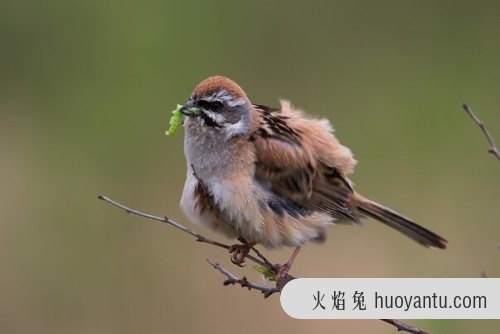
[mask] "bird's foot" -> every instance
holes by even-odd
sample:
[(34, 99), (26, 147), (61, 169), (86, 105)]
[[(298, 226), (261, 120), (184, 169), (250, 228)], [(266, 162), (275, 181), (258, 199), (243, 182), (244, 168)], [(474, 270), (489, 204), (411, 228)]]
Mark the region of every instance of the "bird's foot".
[(254, 245), (255, 245), (255, 243), (251, 243), (245, 242), (246, 243), (239, 244), (235, 244), (229, 247), (229, 253), (231, 253), (231, 262), (236, 265), (240, 267), (244, 266), (245, 259)]
[(286, 263), (282, 265), (277, 264), (273, 267), (276, 273), (276, 286), (281, 290), (289, 281), (293, 279), (293, 277), (289, 275), (288, 276), (289, 269), (290, 270), (295, 259), (301, 249), (301, 246), (297, 246), (289, 259)]
[(277, 264), (275, 265), (276, 279), (276, 286), (281, 290), (284, 286), (286, 284), (291, 280), (293, 279), (292, 277), (288, 275), (288, 273), (291, 268), (291, 263), (286, 263), (282, 265)]

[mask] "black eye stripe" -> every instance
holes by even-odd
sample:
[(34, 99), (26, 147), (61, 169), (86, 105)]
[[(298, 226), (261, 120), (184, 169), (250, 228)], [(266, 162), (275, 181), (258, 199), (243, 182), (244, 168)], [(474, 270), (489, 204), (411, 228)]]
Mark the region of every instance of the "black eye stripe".
[(214, 101), (199, 100), (197, 104), (201, 107), (205, 109), (210, 110), (215, 112), (219, 111), (222, 107), (223, 106), (222, 102), (216, 100)]

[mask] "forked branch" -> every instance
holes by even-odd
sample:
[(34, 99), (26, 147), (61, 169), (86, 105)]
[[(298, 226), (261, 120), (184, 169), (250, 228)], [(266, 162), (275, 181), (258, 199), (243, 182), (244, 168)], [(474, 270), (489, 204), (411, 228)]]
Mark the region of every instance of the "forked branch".
[[(110, 204), (119, 208), (127, 213), (168, 224), (183, 232), (188, 234), (193, 237), (197, 241), (228, 250), (231, 246), (207, 238), (200, 234), (189, 229), (166, 216), (162, 217), (149, 214), (130, 208), (107, 197), (102, 195), (97, 195), (98, 199), (102, 200)], [(207, 260), (210, 265), (227, 278), (223, 283), (225, 285), (238, 285), (244, 288), (260, 291), (266, 298), (275, 293), (280, 293), (280, 288), (273, 286), (260, 285), (249, 281), (246, 277), (240, 278), (230, 272), (219, 264), (211, 261)], [(264, 255), (253, 247), (252, 250), (255, 252), (256, 256), (249, 254), (245, 255), (247, 259), (265, 268), (271, 273), (276, 273), (276, 265), (272, 265), (270, 261), (265, 258)], [(415, 334), (431, 334), (418, 328), (403, 323), (397, 320), (387, 319), (380, 319), (383, 321), (394, 326), (397, 330)], [(290, 276), (291, 280), (294, 278)]]
[(270, 296), (275, 293), (280, 292), (279, 288), (265, 285), (260, 285), (252, 282), (248, 280), (245, 276), (241, 279), (236, 276), (217, 263), (207, 260), (208, 263), (215, 269), (222, 273), (222, 274), (228, 278), (222, 283), (225, 285), (239, 285), (244, 288), (252, 289), (257, 290), (262, 292), (265, 298)]
[(481, 130), (486, 138), (490, 146), (488, 152), (494, 155), (499, 161), (500, 159), (500, 152), (493, 138), (484, 124), (475, 114), (472, 110), (472, 108), (467, 104), (463, 104), (463, 108), (470, 116), (473, 120), (478, 126)]

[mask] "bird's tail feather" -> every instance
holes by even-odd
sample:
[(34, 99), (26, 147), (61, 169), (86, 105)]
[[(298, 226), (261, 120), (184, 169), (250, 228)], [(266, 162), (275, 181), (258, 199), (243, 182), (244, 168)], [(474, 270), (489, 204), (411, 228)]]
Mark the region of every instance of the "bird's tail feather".
[(359, 196), (356, 201), (357, 203), (357, 208), (360, 212), (385, 224), (393, 228), (409, 237), (424, 246), (429, 247), (434, 247), (443, 249), (446, 248), (446, 240), (440, 236), (425, 228), (415, 223), (409, 219), (394, 211), (382, 205), (362, 197), (357, 194)]

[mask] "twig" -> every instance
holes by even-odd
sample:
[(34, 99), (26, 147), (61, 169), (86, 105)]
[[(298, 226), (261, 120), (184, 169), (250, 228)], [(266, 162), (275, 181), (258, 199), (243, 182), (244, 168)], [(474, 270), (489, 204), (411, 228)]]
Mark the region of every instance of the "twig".
[(253, 247), (252, 248), (252, 249), (260, 259), (266, 263), (269, 266), (273, 268), (274, 268), (274, 265), (260, 252), (257, 248)]
[(280, 290), (276, 287), (261, 285), (259, 285), (248, 280), (245, 276), (241, 279), (231, 273), (219, 264), (208, 260), (206, 261), (215, 269), (222, 273), (222, 274), (228, 278), (222, 283), (225, 285), (235, 285), (237, 284), (244, 288), (252, 289), (260, 291), (264, 294), (265, 299), (275, 293), (280, 292)]
[[(245, 277), (239, 278), (217, 263), (207, 260), (210, 265), (224, 275), (227, 279), (222, 283), (225, 285), (239, 285), (244, 288), (252, 289), (260, 291), (264, 296), (265, 299), (273, 294), (280, 292), (279, 288), (275, 287), (260, 285), (254, 283), (250, 281)], [(392, 325), (399, 331), (401, 331), (416, 334), (430, 334), (430, 333), (413, 326), (404, 323), (398, 320), (390, 319), (379, 319), (382, 321)]]
[(391, 319), (379, 319), (382, 321), (392, 325), (397, 328), (398, 331), (406, 332), (416, 334), (430, 334), (429, 332), (425, 331), (413, 326), (408, 325), (397, 320)]
[[(207, 238), (202, 235), (191, 230), (182, 225), (167, 217), (162, 217), (156, 216), (138, 211), (139, 210), (132, 209), (109, 198), (103, 195), (98, 195), (97, 198), (104, 201), (109, 203), (123, 210), (128, 214), (132, 214), (149, 219), (159, 221), (170, 225), (196, 238), (196, 241), (209, 244), (211, 245), (229, 250), (230, 245), (224, 244)], [(272, 271), (274, 268), (263, 261), (249, 254), (245, 256), (246, 258)]]
[[(252, 249), (258, 257), (263, 261), (270, 267), (274, 267), (274, 265), (260, 252), (255, 246), (251, 247), (251, 251)], [(243, 238), (239, 236), (238, 241), (239, 241), (243, 244), (249, 244), (249, 242)]]
[(487, 140), (490, 146), (488, 152), (493, 154), (493, 155), (497, 157), (498, 160), (500, 160), (500, 152), (496, 145), (496, 144), (493, 138), (486, 127), (476, 115), (468, 104), (463, 104), (463, 108), (470, 116), (473, 120), (479, 127), (483, 133)]
[[(207, 238), (202, 235), (191, 230), (169, 218), (156, 216), (132, 209), (109, 198), (103, 195), (98, 195), (97, 198), (121, 209), (127, 213), (168, 224), (194, 237), (196, 241), (208, 244), (228, 250), (230, 246)], [(245, 277), (240, 279), (217, 263), (207, 260), (212, 267), (222, 273), (227, 278), (223, 285), (233, 285), (237, 284), (250, 290), (257, 290), (262, 292), (265, 298), (275, 293), (279, 293), (280, 289), (276, 287), (265, 286), (256, 284), (250, 281)], [(380, 320), (392, 325), (399, 331), (404, 331), (415, 334), (430, 334), (430, 333), (393, 319), (380, 319)], [(272, 272), (276, 272), (276, 265), (272, 265), (258, 250), (252, 248), (260, 259), (248, 254), (246, 258), (266, 268)], [(287, 281), (296, 278), (288, 274)]]

